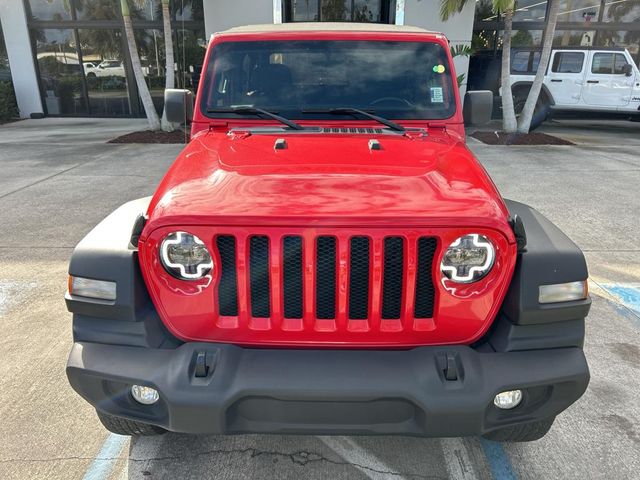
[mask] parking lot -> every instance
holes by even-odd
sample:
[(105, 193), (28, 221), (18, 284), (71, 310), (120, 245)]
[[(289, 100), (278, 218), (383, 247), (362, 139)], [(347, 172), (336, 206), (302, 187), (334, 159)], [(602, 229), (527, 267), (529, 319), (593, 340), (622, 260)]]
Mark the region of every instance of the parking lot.
[(188, 436), (172, 434), (151, 438), (118, 437), (103, 430), (92, 408), (70, 389), (63, 371), (71, 342), (71, 318), (64, 305), (67, 262), (75, 244), (99, 221), (121, 203), (150, 194), (180, 149), (180, 145), (121, 145), (104, 143), (107, 139), (145, 126), (144, 120), (47, 119), (31, 120), (0, 126), (0, 320), (3, 330), (0, 342), (0, 479), (276, 478), (343, 479), (600, 478), (640, 478), (640, 214), (640, 123), (580, 121), (552, 122), (541, 130), (574, 141), (577, 146), (531, 147), (489, 147), (471, 139), (470, 145), (505, 197), (530, 204), (550, 218), (585, 251), (591, 274), (592, 311), (588, 318), (585, 350), (593, 378), (584, 398), (558, 418), (550, 433), (537, 443), (504, 445), (475, 438), (429, 439), (402, 437), (337, 437), (248, 435), (230, 436)]

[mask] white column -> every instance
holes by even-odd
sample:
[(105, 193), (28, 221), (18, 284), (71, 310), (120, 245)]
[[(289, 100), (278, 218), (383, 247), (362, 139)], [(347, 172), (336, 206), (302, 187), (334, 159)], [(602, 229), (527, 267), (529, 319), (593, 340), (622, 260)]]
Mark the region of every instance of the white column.
[(282, 1), (283, 0), (273, 0), (273, 23), (275, 24), (279, 24), (283, 23)]
[(43, 114), (39, 87), (34, 62), (23, 0), (0, 0), (0, 19), (5, 40), (13, 83), (21, 118), (28, 118), (32, 113)]

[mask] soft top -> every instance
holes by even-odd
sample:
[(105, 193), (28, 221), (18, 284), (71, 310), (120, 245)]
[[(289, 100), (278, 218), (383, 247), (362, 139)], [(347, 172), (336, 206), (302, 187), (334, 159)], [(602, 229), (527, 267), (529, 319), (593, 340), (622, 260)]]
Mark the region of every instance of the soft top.
[(339, 22), (294, 22), (296, 23), (272, 24), (250, 25), (236, 27), (217, 33), (217, 35), (238, 34), (266, 33), (307, 32), (313, 31), (322, 32), (330, 31), (341, 32), (370, 32), (393, 33), (403, 34), (410, 33), (437, 34), (438, 32), (429, 31), (418, 27), (367, 23)]

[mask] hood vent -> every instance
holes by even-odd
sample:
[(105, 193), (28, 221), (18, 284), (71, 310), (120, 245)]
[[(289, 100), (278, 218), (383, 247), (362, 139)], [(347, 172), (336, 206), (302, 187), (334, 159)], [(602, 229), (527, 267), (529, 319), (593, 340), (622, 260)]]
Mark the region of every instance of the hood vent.
[(326, 127), (321, 129), (323, 133), (332, 133), (355, 134), (380, 134), (384, 133), (384, 130), (379, 128), (365, 128), (361, 127), (355, 128), (330, 128)]

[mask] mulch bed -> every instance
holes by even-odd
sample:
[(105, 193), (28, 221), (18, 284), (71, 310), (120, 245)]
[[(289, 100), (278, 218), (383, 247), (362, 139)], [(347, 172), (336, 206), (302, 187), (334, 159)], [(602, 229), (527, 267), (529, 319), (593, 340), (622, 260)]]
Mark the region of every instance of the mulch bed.
[(565, 139), (542, 133), (516, 134), (508, 134), (504, 132), (498, 132), (476, 131), (470, 136), (486, 144), (493, 145), (576, 145)]
[(181, 144), (188, 143), (189, 140), (188, 133), (185, 137), (185, 131), (177, 130), (172, 132), (154, 131), (140, 131), (126, 134), (108, 141), (108, 143), (117, 143), (158, 144)]

